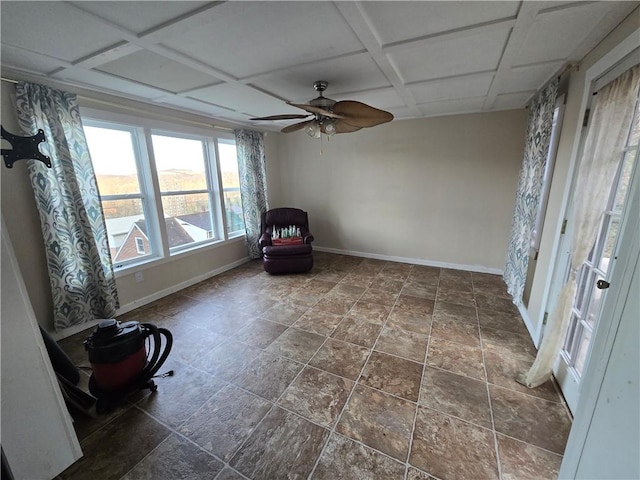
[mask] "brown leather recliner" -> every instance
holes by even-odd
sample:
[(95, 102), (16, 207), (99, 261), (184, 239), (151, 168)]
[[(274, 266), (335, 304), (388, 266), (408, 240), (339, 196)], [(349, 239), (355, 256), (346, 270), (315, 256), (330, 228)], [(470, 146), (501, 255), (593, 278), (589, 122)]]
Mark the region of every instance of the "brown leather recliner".
[[(262, 213), (262, 224), (261, 228), (262, 234), (259, 240), (259, 244), (263, 255), (263, 264), (265, 271), (272, 274), (291, 273), (300, 273), (309, 271), (313, 266), (313, 260), (311, 243), (314, 239), (313, 235), (309, 232), (307, 212), (296, 208), (277, 208)], [(293, 226), (300, 229), (301, 244), (279, 245), (274, 245), (272, 237), (274, 227), (279, 228)]]

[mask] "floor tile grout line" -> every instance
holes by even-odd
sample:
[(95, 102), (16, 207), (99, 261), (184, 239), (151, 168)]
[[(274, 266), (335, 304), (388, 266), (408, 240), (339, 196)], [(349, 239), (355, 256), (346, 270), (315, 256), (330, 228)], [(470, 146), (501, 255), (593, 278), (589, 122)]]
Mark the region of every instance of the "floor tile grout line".
[(438, 277), (438, 283), (436, 286), (436, 293), (434, 301), (433, 311), (430, 320), (429, 333), (427, 337), (427, 342), (423, 359), (423, 366), (418, 393), (417, 405), (415, 411), (409, 439), (409, 446), (405, 466), (404, 480), (408, 480), (410, 465), (411, 452), (413, 448), (413, 443), (421, 397), (422, 395), (423, 385), (426, 373), (427, 365), (427, 359), (429, 351), (429, 347), (431, 338), (431, 333), (433, 325), (433, 314), (435, 310), (437, 302), (439, 287), (439, 274)]
[[(307, 367), (312, 367), (308, 364), (315, 356), (322, 347), (328, 341), (330, 337), (325, 337), (323, 343), (316, 349), (294, 378), (283, 390), (278, 397), (272, 404), (270, 408), (251, 431), (242, 443), (233, 453), (229, 458), (229, 467), (233, 468), (230, 463), (251, 437), (263, 422), (266, 417), (276, 408), (280, 408), (301, 418), (306, 421), (310, 421), (309, 419), (295, 412), (289, 410), (281, 406), (279, 402), (290, 385), (292, 385)], [(309, 475), (311, 475), (315, 469), (315, 466), (321, 457), (329, 440), (333, 429), (328, 429), (329, 432), (321, 450)], [(319, 425), (312, 421), (310, 422), (313, 424), (319, 426), (327, 430), (327, 427)], [(250, 394), (263, 398), (251, 391)], [(352, 389), (355, 388), (355, 381)], [(293, 328), (292, 324), (289, 328)], [(357, 303), (357, 301), (353, 304)], [(247, 366), (243, 371), (247, 368)]]
[(189, 438), (174, 427), (173, 427), (160, 418), (147, 411), (135, 404), (134, 403), (133, 407), (169, 431), (168, 435), (161, 441), (146, 455), (122, 476), (121, 478), (128, 474), (132, 470), (168, 439), (172, 434), (180, 437), (195, 446), (195, 447), (223, 464), (225, 463), (223, 459), (220, 458), (212, 452), (207, 450)]
[(530, 446), (543, 451), (557, 456), (561, 458), (565, 455), (562, 453), (555, 452), (546, 448), (523, 440), (508, 434), (496, 431), (497, 435), (499, 435), (510, 439), (511, 440)]
[[(329, 436), (315, 462), (307, 478), (311, 480), (321, 459), (325, 452), (327, 446), (331, 437), (335, 433), (340, 433), (335, 430), (339, 424), (346, 409), (351, 399), (361, 377), (374, 351), (374, 349), (383, 331), (388, 320), (389, 315), (395, 306), (400, 295), (398, 294), (394, 303), (381, 327), (375, 340), (370, 349), (368, 356), (364, 362), (359, 374), (354, 381), (354, 383), (350, 392), (346, 399), (344, 404), (331, 429)], [(366, 292), (368, 289), (363, 292), (362, 297)]]
[[(373, 350), (373, 345), (363, 365), (358, 376), (353, 380), (352, 379), (353, 384), (349, 393), (340, 412), (333, 423), (333, 424), (329, 430), (329, 434), (324, 444), (311, 469), (307, 478), (311, 480), (319, 463), (326, 450), (327, 445), (328, 445), (332, 435), (336, 432), (336, 428), (341, 418), (342, 414), (347, 406), (352, 395), (357, 385), (357, 382), (370, 357)], [(360, 297), (358, 301), (363, 297), (370, 287), (367, 287)], [(348, 311), (343, 318), (342, 323), (348, 314)], [(325, 343), (327, 342), (330, 337), (326, 338)], [(349, 310), (350, 312), (353, 308), (353, 305)], [(356, 301), (354, 305), (358, 302)], [(379, 333), (382, 331), (382, 328)]]
[[(495, 449), (498, 479), (503, 480), (502, 466), (500, 458), (498, 438), (495, 426), (495, 421), (489, 384), (489, 379), (487, 371), (486, 363), (482, 338), (482, 332), (480, 325), (477, 301), (476, 302), (475, 288), (473, 293), (480, 340), (480, 348), (482, 357), (484, 376), (485, 374), (485, 383), (492, 430), (494, 442), (494, 449)], [(473, 286), (473, 273), (471, 276), (472, 288)]]

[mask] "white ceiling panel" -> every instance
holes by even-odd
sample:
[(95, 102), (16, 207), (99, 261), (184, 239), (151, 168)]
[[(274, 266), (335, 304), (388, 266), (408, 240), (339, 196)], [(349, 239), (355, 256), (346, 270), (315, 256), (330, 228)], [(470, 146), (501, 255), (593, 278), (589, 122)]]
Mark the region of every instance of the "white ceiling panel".
[(221, 9), (221, 15), (214, 17), (211, 23), (164, 42), (168, 46), (225, 71), (238, 78), (302, 63), (362, 50), (362, 45), (331, 2), (232, 2), (216, 8)]
[(68, 61), (76, 60), (120, 41), (119, 37), (109, 28), (91, 19), (73, 7), (63, 2), (9, 2), (5, 1), (0, 3), (2, 43), (6, 43)]
[(199, 2), (191, 1), (170, 2), (162, 1), (145, 1), (141, 2), (131, 1), (85, 1), (81, 2), (70, 2), (80, 7), (129, 30), (136, 33), (141, 33), (170, 21), (176, 17), (182, 16), (208, 3), (203, 1)]
[(92, 85), (100, 90), (108, 93), (121, 92), (126, 97), (138, 97), (142, 100), (149, 100), (166, 95), (166, 92), (124, 79), (107, 74), (94, 71), (90, 71), (79, 69), (69, 69), (54, 75), (55, 80), (69, 81), (77, 85)]
[(203, 106), (203, 102), (186, 97), (180, 96), (171, 96), (167, 97), (163, 97), (155, 100), (155, 103), (162, 104), (183, 109), (219, 117), (223, 117), (231, 113), (229, 110), (213, 105), (205, 104)]
[(277, 130), (289, 122), (251, 122), (249, 117), (304, 113), (284, 101), (306, 102), (317, 96), (312, 84), (318, 79), (330, 82), (325, 95), (336, 100), (355, 100), (390, 111), (398, 119), (523, 107), (533, 94), (566, 63), (578, 61), (639, 5), (640, 1), (379, 1), (175, 1), (77, 1), (69, 2), (0, 1), (1, 66), (18, 80), (34, 73), (77, 87), (205, 115), (241, 125)]
[(420, 110), (425, 117), (451, 114), (466, 113), (480, 112), (482, 108), (484, 100), (484, 97), (478, 97), (476, 98), (460, 99), (448, 100), (421, 105), (419, 107)]
[(368, 54), (363, 53), (290, 69), (257, 79), (258, 80), (250, 82), (257, 87), (271, 91), (282, 97), (296, 102), (309, 100), (316, 97), (317, 93), (312, 86), (316, 80), (326, 80), (329, 84), (324, 96), (332, 98), (334, 93), (376, 89), (390, 86), (389, 82), (378, 66)]
[[(361, 102), (379, 108), (390, 110), (394, 107), (402, 106), (404, 102), (395, 89), (391, 88), (387, 88), (385, 89), (368, 91), (366, 92), (353, 92), (342, 95), (336, 95), (332, 97), (336, 100), (352, 100)], [(407, 116), (406, 114), (402, 116)]]
[(520, 1), (464, 1), (392, 2), (384, 1), (382, 2), (363, 2), (362, 6), (383, 46), (389, 44), (408, 40), (425, 36), (505, 18), (515, 18)]
[(439, 42), (419, 48), (410, 48), (388, 54), (390, 60), (394, 65), (405, 83), (411, 83), (423, 80), (446, 77), (496, 69), (509, 34), (508, 28)]
[(276, 114), (291, 113), (302, 113), (299, 109), (290, 106), (278, 99), (269, 96), (243, 85), (235, 84), (222, 84), (224, 85), (213, 86), (189, 93), (189, 98), (199, 99), (212, 104), (232, 109), (240, 113), (245, 113), (255, 116), (264, 116)]
[(501, 93), (510, 93), (531, 90), (535, 91), (542, 87), (553, 75), (558, 74), (560, 70), (563, 66), (564, 62), (555, 62), (536, 65), (517, 67), (512, 68), (506, 75), (506, 78), (501, 87)]
[(460, 77), (450, 79), (446, 79), (407, 86), (418, 104), (461, 98), (461, 91), (468, 97), (478, 97), (486, 95), (493, 79), (493, 75), (487, 74), (474, 76)]
[(493, 109), (497, 110), (516, 109), (524, 108), (535, 92), (536, 91), (525, 92), (511, 93), (502, 95), (498, 95), (494, 101)]
[(60, 63), (53, 59), (31, 52), (26, 51), (3, 44), (1, 46), (1, 55), (3, 67), (18, 67), (30, 72), (43, 74), (51, 72), (60, 67)]
[(222, 81), (201, 72), (187, 67), (179, 63), (152, 52), (142, 50), (100, 66), (99, 70), (155, 87), (174, 92), (180, 92), (220, 82)]
[(569, 60), (579, 60), (570, 57), (599, 24), (605, 14), (615, 5), (613, 1), (610, 6), (607, 2), (581, 2), (574, 6), (538, 16), (527, 36), (518, 55), (518, 65), (542, 62), (552, 59), (565, 58)]

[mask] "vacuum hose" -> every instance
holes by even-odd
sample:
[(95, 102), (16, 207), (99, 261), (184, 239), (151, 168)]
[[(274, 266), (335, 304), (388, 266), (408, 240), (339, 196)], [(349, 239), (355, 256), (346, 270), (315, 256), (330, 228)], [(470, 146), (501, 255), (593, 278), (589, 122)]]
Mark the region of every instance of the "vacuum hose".
[[(153, 342), (154, 344), (153, 353), (150, 359), (148, 359), (145, 367), (142, 371), (139, 378), (138, 384), (143, 384), (152, 379), (162, 365), (166, 360), (171, 350), (173, 342), (173, 338), (171, 332), (165, 328), (159, 327), (149, 323), (142, 323), (141, 327), (148, 332), (147, 339), (149, 335), (153, 336)], [(160, 355), (161, 340), (161, 336), (165, 336), (165, 348)]]

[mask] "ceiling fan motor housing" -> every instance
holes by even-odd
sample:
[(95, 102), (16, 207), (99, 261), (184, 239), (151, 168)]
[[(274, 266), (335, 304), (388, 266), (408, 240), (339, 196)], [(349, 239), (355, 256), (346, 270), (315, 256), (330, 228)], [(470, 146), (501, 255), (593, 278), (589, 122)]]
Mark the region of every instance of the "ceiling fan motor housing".
[(329, 83), (326, 81), (316, 81), (314, 84), (314, 89), (319, 92), (319, 96), (316, 98), (309, 101), (310, 105), (330, 110), (337, 101), (323, 96), (324, 89), (325, 91)]

